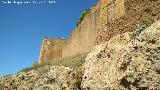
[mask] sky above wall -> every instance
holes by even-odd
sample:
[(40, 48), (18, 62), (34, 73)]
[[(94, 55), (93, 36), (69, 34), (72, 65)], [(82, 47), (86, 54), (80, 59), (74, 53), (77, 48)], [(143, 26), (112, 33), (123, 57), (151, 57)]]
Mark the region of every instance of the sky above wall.
[[(76, 26), (76, 25), (81, 13), (85, 10), (84, 9), (88, 8), (95, 4), (99, 0), (49, 0), (36, 0), (12, 0), (8, 1), (4, 0), (0, 0), (0, 76), (2, 76), (15, 73), (23, 69), (32, 65), (32, 63), (38, 61), (40, 50), (41, 45), (42, 41), (45, 36), (57, 38), (60, 37), (67, 38), (72, 31), (73, 31)], [(23, 3), (19, 2), (23, 1)]]

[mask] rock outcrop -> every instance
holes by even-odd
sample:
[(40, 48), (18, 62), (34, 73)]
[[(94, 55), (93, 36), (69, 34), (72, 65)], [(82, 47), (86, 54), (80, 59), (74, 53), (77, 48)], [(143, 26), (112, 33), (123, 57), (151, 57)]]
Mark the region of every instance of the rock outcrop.
[(34, 86), (35, 81), (39, 78), (38, 74), (39, 75), (37, 71), (33, 70), (32, 70), (28, 72), (21, 72), (17, 74), (2, 78), (0, 78), (0, 86), (1, 88), (0, 89), (3, 90), (32, 90)]
[(107, 42), (96, 46), (92, 52), (87, 56), (86, 61), (84, 66), (85, 70), (82, 83), (82, 87), (85, 89), (90, 90), (138, 90), (145, 90), (147, 89), (152, 90), (156, 90), (160, 89), (160, 59), (160, 21), (158, 21), (148, 28), (144, 30), (142, 29), (133, 33), (128, 32), (123, 34), (120, 34), (112, 38)]
[(34, 70), (30, 70), (26, 72), (21, 72), (14, 75), (8, 76), (10, 77), (0, 78), (0, 84), (1, 90), (79, 90), (79, 87), (77, 85), (76, 75), (77, 75), (75, 71), (72, 69), (68, 67), (62, 67), (52, 66), (52, 67), (48, 69), (49, 70), (42, 74), (41, 75), (42, 71)]

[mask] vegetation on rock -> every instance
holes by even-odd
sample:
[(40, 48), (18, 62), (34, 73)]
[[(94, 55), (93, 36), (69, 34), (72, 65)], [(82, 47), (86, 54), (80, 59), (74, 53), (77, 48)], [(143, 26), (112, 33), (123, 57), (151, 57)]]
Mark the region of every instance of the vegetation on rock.
[(138, 27), (136, 31), (132, 33), (132, 37), (130, 38), (135, 38), (140, 35), (140, 33), (147, 29), (149, 27), (155, 22), (157, 22), (155, 20), (151, 19), (144, 21), (139, 24), (138, 23)]
[(78, 26), (81, 22), (82, 22), (85, 17), (91, 10), (91, 8), (87, 8), (89, 9), (85, 9), (83, 13), (81, 14), (80, 18), (77, 23), (77, 28)]

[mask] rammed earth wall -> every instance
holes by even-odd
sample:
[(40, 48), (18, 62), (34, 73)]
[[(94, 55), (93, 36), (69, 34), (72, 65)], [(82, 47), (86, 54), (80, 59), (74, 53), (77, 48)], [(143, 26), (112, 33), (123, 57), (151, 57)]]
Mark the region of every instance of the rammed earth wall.
[[(160, 0), (101, 0), (97, 3), (98, 4), (90, 9), (92, 9), (84, 18), (78, 26), (71, 34), (67, 39), (68, 40), (63, 40), (59, 42), (56, 41), (56, 45), (55, 46), (49, 45), (45, 43), (46, 40), (43, 41), (40, 57), (40, 61), (44, 61), (55, 58), (59, 58), (76, 55), (78, 54), (82, 54), (90, 52), (95, 45), (98, 44), (108, 41), (111, 38), (116, 35), (122, 33), (129, 31), (134, 31), (141, 22), (143, 22), (147, 23), (152, 21), (153, 20), (158, 20), (160, 17)], [(43, 50), (44, 46), (47, 47), (47, 50)]]

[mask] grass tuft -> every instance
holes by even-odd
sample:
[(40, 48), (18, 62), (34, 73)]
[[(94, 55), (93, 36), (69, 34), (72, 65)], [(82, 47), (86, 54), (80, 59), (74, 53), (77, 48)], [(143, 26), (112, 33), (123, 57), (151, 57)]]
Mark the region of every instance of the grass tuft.
[(44, 74), (44, 73), (49, 71), (47, 70), (49, 70), (51, 66), (61, 66), (70, 67), (75, 69), (79, 69), (77, 68), (80, 67), (85, 61), (85, 57), (86, 59), (87, 54), (80, 54), (82, 55), (78, 55), (62, 58), (58, 59), (54, 59), (48, 60), (48, 61), (41, 64), (38, 64), (38, 62), (33, 63), (32, 67), (29, 67), (22, 70), (19, 72), (27, 72), (33, 70), (38, 70), (36, 71), (40, 72), (40, 74)]
[(81, 22), (82, 22), (84, 18), (91, 10), (91, 8), (87, 8), (89, 9), (85, 9), (83, 13), (81, 14), (80, 18), (77, 23), (77, 28)]

